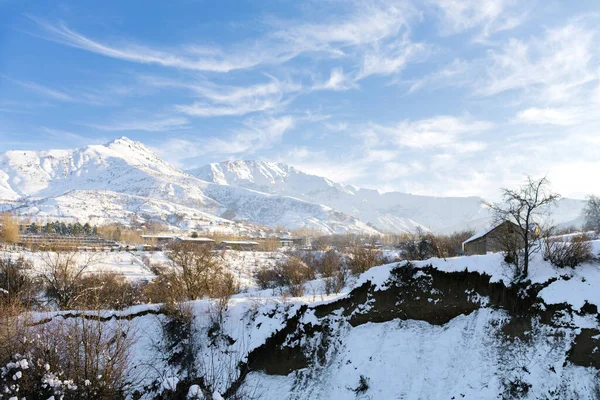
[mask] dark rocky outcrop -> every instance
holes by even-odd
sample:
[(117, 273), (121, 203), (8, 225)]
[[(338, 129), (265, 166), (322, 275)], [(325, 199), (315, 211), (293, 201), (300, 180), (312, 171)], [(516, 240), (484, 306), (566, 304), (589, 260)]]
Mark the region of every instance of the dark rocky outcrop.
[[(490, 282), (491, 276), (470, 271), (444, 272), (430, 266), (417, 268), (408, 263), (392, 269), (386, 288), (378, 289), (369, 282), (364, 283), (339, 300), (312, 307), (303, 306), (287, 322), (286, 326), (249, 354), (246, 368), (250, 371), (262, 371), (268, 374), (284, 375), (309, 366), (317, 352), (323, 353), (325, 349), (310, 349), (302, 345), (309, 338), (319, 333), (335, 331), (334, 316), (341, 316), (352, 328), (369, 322), (378, 323), (396, 319), (425, 321), (433, 325), (443, 325), (460, 315), (467, 315), (483, 307), (489, 307), (504, 310), (510, 317), (500, 330), (500, 335), (507, 340), (528, 340), (534, 318), (547, 325), (554, 326), (557, 316), (576, 312), (565, 304), (546, 306), (537, 294), (554, 280), (541, 284), (521, 283), (507, 287), (501, 282)], [(599, 339), (593, 338), (600, 333), (584, 330), (577, 337), (569, 355), (569, 361), (577, 365), (590, 366), (600, 369)], [(320, 321), (320, 325), (305, 325), (300, 322), (303, 315), (310, 309)], [(597, 309), (589, 307), (579, 313), (597, 313)]]

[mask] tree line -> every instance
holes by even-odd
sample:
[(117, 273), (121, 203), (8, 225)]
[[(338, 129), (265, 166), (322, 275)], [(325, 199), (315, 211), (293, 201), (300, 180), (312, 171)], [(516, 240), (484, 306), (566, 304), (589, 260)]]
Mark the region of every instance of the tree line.
[(97, 235), (98, 231), (97, 226), (93, 226), (88, 223), (82, 224), (78, 222), (71, 223), (67, 223), (57, 221), (49, 222), (41, 226), (34, 222), (25, 226), (24, 233), (37, 234), (47, 234), (70, 235)]

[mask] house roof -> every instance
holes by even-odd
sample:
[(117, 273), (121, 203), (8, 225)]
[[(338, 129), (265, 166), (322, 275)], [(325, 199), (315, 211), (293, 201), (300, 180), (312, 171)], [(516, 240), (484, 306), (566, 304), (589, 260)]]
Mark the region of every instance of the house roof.
[(209, 238), (201, 237), (194, 238), (190, 237), (177, 237), (177, 239), (181, 241), (194, 242), (215, 242), (215, 240)]
[(220, 243), (231, 245), (256, 245), (260, 244), (258, 242), (250, 241), (223, 241)]
[(472, 236), (463, 242), (463, 245), (467, 243), (471, 242), (482, 237), (486, 235), (504, 223), (510, 221), (499, 221), (482, 231), (476, 233)]
[(173, 235), (140, 235), (141, 238), (145, 238), (164, 239), (174, 239), (177, 237)]

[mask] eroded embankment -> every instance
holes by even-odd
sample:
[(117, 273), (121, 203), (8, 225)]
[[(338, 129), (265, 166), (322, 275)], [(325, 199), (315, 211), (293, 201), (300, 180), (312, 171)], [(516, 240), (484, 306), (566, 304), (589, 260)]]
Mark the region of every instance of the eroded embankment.
[[(286, 375), (294, 371), (309, 367), (313, 360), (322, 360), (333, 340), (332, 332), (339, 328), (341, 319), (354, 327), (370, 322), (379, 323), (396, 319), (425, 321), (433, 325), (443, 325), (459, 315), (467, 315), (483, 307), (489, 307), (504, 310), (510, 317), (498, 332), (507, 340), (519, 339), (527, 340), (534, 319), (549, 326), (558, 327), (565, 325), (565, 315), (581, 314), (592, 314), (599, 319), (597, 307), (585, 307), (580, 311), (574, 311), (566, 304), (548, 306), (538, 297), (538, 293), (553, 281), (534, 285), (524, 283), (507, 287), (502, 282), (490, 282), (490, 276), (476, 272), (444, 272), (431, 267), (417, 268), (406, 264), (392, 269), (388, 283), (381, 289), (368, 282), (354, 289), (345, 297), (333, 302), (312, 307), (303, 306), (287, 322), (286, 326), (274, 334), (262, 345), (248, 355), (248, 363), (242, 366), (243, 372), (258, 371), (273, 375)], [(594, 367), (600, 369), (600, 332), (596, 329), (582, 329), (577, 335), (566, 358), (575, 365)], [(318, 337), (318, 346), (307, 345), (312, 337)], [(313, 313), (318, 322), (313, 318), (305, 318), (308, 313)]]

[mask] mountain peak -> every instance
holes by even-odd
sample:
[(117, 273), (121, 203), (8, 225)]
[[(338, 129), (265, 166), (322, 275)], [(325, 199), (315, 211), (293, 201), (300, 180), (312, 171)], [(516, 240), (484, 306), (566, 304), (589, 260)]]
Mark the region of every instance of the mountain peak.
[(140, 142), (135, 141), (125, 136), (121, 136), (120, 138), (116, 138), (109, 142), (104, 145), (107, 147), (112, 147), (116, 145), (142, 145), (142, 143)]

